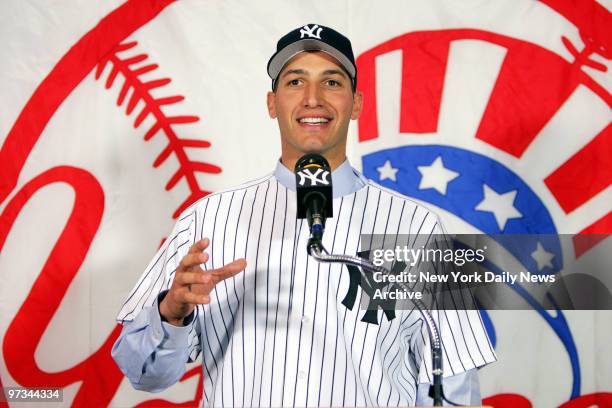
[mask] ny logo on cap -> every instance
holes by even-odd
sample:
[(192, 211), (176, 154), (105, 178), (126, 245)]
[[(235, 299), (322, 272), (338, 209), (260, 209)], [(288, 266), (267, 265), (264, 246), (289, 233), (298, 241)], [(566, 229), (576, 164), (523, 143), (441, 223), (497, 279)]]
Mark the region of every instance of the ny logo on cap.
[(322, 30), (322, 28), (315, 24), (314, 26), (310, 27), (309, 25), (305, 25), (301, 30), (300, 28), (300, 39), (304, 38), (304, 36), (309, 36), (307, 37), (312, 38), (321, 39), (320, 34)]
[[(300, 179), (299, 181), (299, 185), (302, 186), (306, 185), (310, 186), (325, 185), (329, 185), (329, 171), (323, 170), (322, 168), (318, 168), (314, 173), (309, 169), (303, 169), (297, 173)], [(320, 174), (321, 178), (318, 178)]]

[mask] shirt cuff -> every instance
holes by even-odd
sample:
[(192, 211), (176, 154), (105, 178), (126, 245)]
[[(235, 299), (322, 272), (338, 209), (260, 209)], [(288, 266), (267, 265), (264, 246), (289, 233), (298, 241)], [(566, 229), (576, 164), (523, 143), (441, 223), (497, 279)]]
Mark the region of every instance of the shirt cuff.
[(166, 295), (169, 290), (164, 290), (157, 296), (156, 303), (151, 309), (150, 318), (150, 323), (154, 336), (159, 342), (161, 348), (170, 349), (174, 349), (184, 347), (188, 342), (188, 337), (191, 330), (191, 326), (194, 320), (195, 310), (183, 320), (183, 326), (175, 326), (165, 321), (159, 311), (159, 305)]

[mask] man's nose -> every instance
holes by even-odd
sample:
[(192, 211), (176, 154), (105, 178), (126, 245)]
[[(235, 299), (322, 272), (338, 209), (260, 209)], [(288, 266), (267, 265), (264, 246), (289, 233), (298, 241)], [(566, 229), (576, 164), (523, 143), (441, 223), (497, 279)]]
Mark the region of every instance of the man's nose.
[(307, 107), (315, 108), (321, 105), (321, 99), (322, 97), (320, 87), (315, 84), (309, 84), (305, 87), (304, 94), (304, 106)]

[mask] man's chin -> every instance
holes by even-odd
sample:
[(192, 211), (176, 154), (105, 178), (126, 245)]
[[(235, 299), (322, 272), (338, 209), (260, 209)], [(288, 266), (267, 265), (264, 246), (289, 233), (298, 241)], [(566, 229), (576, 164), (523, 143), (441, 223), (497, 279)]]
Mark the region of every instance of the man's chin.
[(328, 151), (323, 146), (319, 145), (315, 146), (305, 146), (301, 149), (301, 153), (304, 154), (316, 154), (323, 155)]

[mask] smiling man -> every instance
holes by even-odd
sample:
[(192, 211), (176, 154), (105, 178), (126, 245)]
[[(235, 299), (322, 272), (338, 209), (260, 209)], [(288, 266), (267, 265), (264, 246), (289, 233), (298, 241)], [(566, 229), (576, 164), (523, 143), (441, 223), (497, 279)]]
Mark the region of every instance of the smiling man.
[[(346, 268), (320, 264), (307, 255), (308, 227), (306, 221), (296, 219), (295, 163), (305, 153), (323, 154), (332, 167), (334, 217), (328, 220), (322, 244), (334, 253), (357, 254), (362, 234), (407, 234), (427, 237), (442, 232), (437, 216), (409, 199), (372, 183), (351, 167), (345, 156), (349, 121), (360, 116), (363, 96), (357, 90), (357, 72), (350, 40), (329, 27), (311, 24), (295, 29), (280, 39), (267, 67), (273, 90), (266, 95), (269, 114), (279, 122), (282, 155), (273, 173), (233, 189), (210, 195), (195, 203), (180, 216), (172, 233), (152, 260), (121, 309), (118, 319), (125, 326), (113, 349), (113, 357), (136, 389), (160, 391), (180, 380), (187, 362), (194, 361), (202, 352), (205, 406), (351, 406), (431, 404), (427, 394), (432, 376), (428, 336), (418, 310), (397, 310), (395, 318), (388, 320), (379, 310), (377, 325), (363, 321), (360, 308), (349, 309), (341, 302), (350, 283)], [(476, 368), (496, 359), (477, 311), (453, 311), (438, 314), (444, 348), (444, 385), (447, 398), (459, 403), (479, 405), (480, 397)]]
[(357, 119), (361, 110), (361, 92), (354, 93), (353, 83), (347, 72), (339, 66), (336, 59), (323, 51), (310, 51), (297, 54), (288, 62), (275, 82), (275, 92), (268, 92), (268, 108), (271, 118), (277, 118), (281, 135), (282, 160), (286, 167), (293, 169), (296, 161), (306, 152), (318, 153), (326, 157), (332, 169), (337, 168), (346, 158), (346, 147), (348, 127), (351, 119)]

